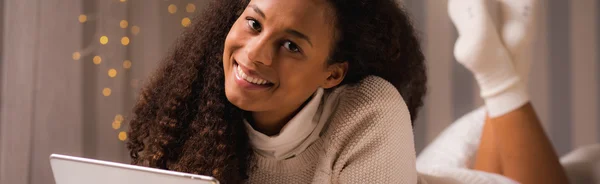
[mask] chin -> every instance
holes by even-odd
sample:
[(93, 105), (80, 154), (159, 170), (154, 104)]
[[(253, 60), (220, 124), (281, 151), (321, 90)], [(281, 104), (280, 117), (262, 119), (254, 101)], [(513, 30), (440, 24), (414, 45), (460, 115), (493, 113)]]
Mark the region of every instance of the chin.
[(225, 91), (226, 97), (229, 102), (235, 106), (245, 111), (256, 111), (256, 109), (252, 107), (256, 105), (253, 103), (257, 101), (253, 100), (252, 100), (245, 95), (238, 89), (232, 89), (236, 87), (229, 86), (228, 87), (226, 83)]

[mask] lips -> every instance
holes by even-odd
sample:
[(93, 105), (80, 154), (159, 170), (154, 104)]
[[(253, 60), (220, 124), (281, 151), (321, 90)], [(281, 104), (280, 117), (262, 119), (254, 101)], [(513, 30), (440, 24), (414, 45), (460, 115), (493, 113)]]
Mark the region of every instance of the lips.
[(264, 85), (268, 83), (270, 83), (266, 80), (261, 78), (255, 76), (255, 77), (250, 76), (243, 71), (241, 67), (238, 66), (240, 65), (234, 65), (234, 66), (236, 69), (236, 74), (241, 78), (248, 82), (259, 85)]
[(237, 77), (240, 82), (242, 81), (247, 84), (244, 86), (247, 86), (252, 87), (250, 86), (259, 87), (268, 87), (273, 85), (274, 84), (265, 79), (257, 75), (252, 74), (253, 72), (248, 70), (242, 66), (240, 66), (234, 59), (233, 67), (235, 76)]

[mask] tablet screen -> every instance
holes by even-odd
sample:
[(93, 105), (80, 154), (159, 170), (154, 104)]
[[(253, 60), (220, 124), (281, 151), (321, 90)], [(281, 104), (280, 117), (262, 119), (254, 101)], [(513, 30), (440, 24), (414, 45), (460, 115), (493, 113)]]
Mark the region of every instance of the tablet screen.
[(219, 184), (217, 180), (211, 177), (151, 168), (111, 162), (55, 154), (51, 154), (50, 159), (51, 165), (56, 184), (79, 184), (83, 183), (92, 184), (162, 184), (166, 183), (189, 184)]

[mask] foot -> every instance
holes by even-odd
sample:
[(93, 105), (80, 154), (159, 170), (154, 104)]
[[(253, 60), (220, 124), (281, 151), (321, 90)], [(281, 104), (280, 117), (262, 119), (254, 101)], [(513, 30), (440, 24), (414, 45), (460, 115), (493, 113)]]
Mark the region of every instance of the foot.
[(449, 0), (449, 15), (452, 21), (458, 30), (459, 36), (454, 49), (454, 54), (458, 62), (463, 65), (472, 72), (479, 85), (481, 92), (481, 96), (485, 100), (487, 109), (491, 117), (496, 117), (502, 115), (515, 109), (527, 102), (528, 98), (520, 78), (513, 65), (511, 56), (504, 46), (489, 14), (486, 8), (485, 0)]
[(538, 4), (537, 0), (499, 0), (502, 17), (501, 37), (504, 44), (510, 53), (513, 60), (513, 64), (519, 75), (524, 83), (527, 83), (531, 64), (532, 63), (531, 59), (533, 39), (536, 27), (535, 23), (537, 19), (537, 14)]

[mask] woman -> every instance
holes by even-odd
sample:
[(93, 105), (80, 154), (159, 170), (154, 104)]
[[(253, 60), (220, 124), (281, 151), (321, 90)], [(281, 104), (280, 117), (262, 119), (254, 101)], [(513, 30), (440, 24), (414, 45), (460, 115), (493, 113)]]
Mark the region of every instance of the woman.
[(412, 26), (405, 12), (392, 0), (369, 1), (365, 0), (307, 0), (289, 1), (267, 0), (219, 0), (213, 2), (183, 35), (148, 84), (141, 92), (130, 126), (128, 147), (134, 164), (213, 176), (225, 183), (288, 183), (416, 183), (415, 155), (411, 123), (416, 116), (426, 90), (426, 81), (424, 59)]

